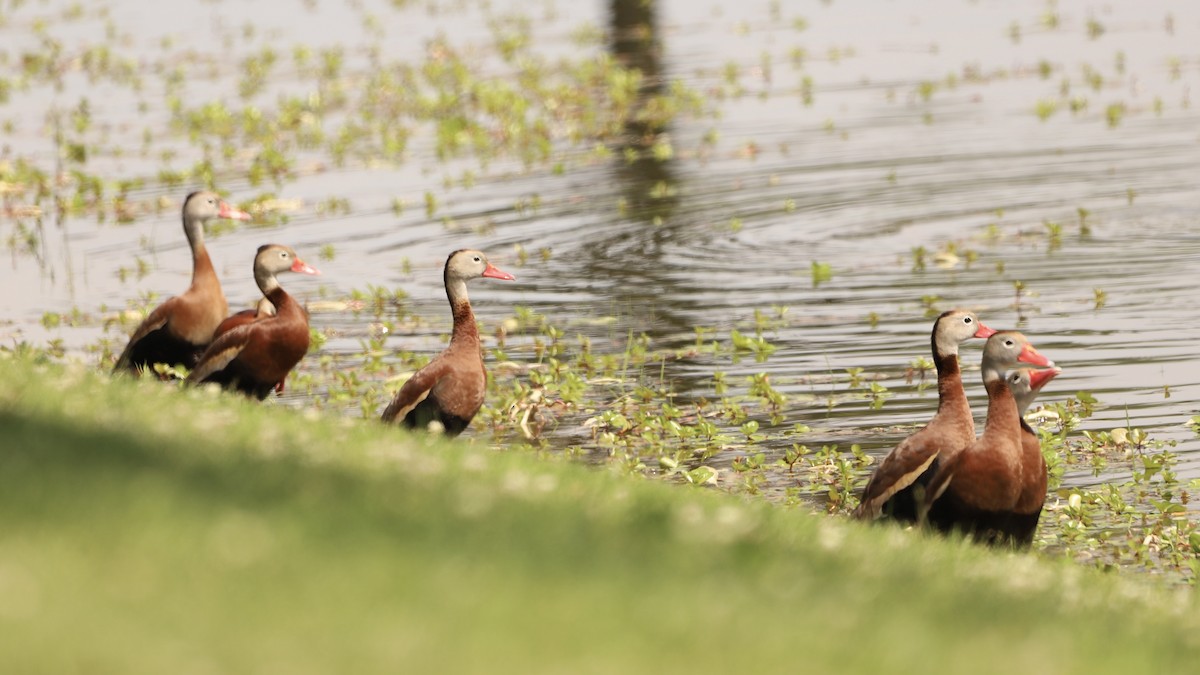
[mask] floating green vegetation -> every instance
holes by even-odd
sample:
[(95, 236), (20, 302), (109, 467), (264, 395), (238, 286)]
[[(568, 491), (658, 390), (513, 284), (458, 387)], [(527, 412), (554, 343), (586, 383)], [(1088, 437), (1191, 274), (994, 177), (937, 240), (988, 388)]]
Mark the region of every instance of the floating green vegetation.
[(816, 261), (811, 262), (811, 272), (812, 284), (815, 289), (822, 283), (830, 281), (833, 276), (832, 266), (828, 263)]
[[(515, 160), (527, 167), (567, 167), (592, 160), (580, 150), (623, 144), (628, 128), (663, 129), (679, 116), (708, 116), (712, 111), (700, 92), (678, 77), (649, 87), (641, 70), (623, 65), (597, 45), (595, 26), (578, 28), (576, 37), (592, 45), (569, 56), (548, 57), (533, 38), (534, 15), (516, 12), (487, 18), (488, 37), (480, 44), (440, 36), (411, 58), (385, 58), (375, 51), (368, 60), (340, 45), (317, 48), (296, 44), (289, 53), (269, 44), (245, 51), (236, 64), (236, 98), (197, 94), (196, 90), (219, 78), (224, 65), (217, 53), (182, 51), (168, 39), (152, 57), (126, 55), (134, 48), (115, 38), (73, 54), (56, 36), (58, 24), (49, 20), (39, 30), (41, 39), (0, 64), (0, 105), (17, 92), (62, 88), (64, 75), (83, 70), (94, 84), (108, 84), (140, 101), (147, 89), (164, 91), (162, 108), (143, 103), (142, 156), (162, 159), (155, 173), (137, 179), (138, 187), (225, 184), (236, 181), (280, 187), (325, 164), (369, 166), (408, 162), (412, 138), (433, 139), (432, 155), (442, 161), (471, 158), (484, 170), (498, 160)], [(84, 98), (55, 115), (59, 156), (18, 155), (15, 161), (0, 162), (0, 182), (6, 195), (22, 200), (25, 209), (69, 208), (69, 214), (127, 222), (145, 211), (118, 181), (107, 177), (94, 161), (128, 152), (127, 145), (112, 137), (107, 118), (97, 125), (91, 100)], [(76, 196), (64, 203), (61, 186), (51, 182), (60, 160), (67, 164)], [(665, 162), (678, 152), (667, 137), (659, 137), (645, 147), (648, 155)], [(364, 12), (363, 22), (374, 41), (385, 38), (382, 20)], [(251, 39), (258, 33), (249, 27), (239, 39)], [(496, 57), (506, 66), (500, 73), (494, 67)]]
[[(1090, 417), (1099, 401), (1083, 391), (1063, 402), (1052, 404), (1031, 417), (1041, 423), (1038, 430), (1051, 472), (1051, 494), (1059, 499), (1048, 501), (1038, 536), (1038, 546), (1052, 552), (1061, 551), (1081, 561), (1105, 567), (1131, 566), (1159, 573), (1166, 573), (1195, 584), (1200, 577), (1200, 528), (1186, 508), (1192, 492), (1200, 487), (1200, 480), (1182, 484), (1172, 468), (1178, 461), (1173, 442), (1155, 441), (1139, 428), (1119, 427), (1106, 432), (1075, 431), (1082, 420)], [(1121, 482), (1111, 481), (1094, 488), (1061, 489), (1061, 477), (1067, 467), (1098, 472), (1115, 463), (1128, 471), (1129, 478)]]
[(1126, 115), (1127, 109), (1125, 104), (1120, 102), (1111, 104), (1105, 108), (1105, 117), (1109, 127), (1114, 127), (1118, 126)]

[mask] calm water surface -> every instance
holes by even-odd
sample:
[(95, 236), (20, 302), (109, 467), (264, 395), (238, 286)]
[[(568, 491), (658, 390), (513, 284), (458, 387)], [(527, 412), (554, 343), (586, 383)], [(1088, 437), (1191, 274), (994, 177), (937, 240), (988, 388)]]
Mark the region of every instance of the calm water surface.
[[(1044, 401), (1087, 389), (1102, 402), (1084, 428), (1143, 427), (1153, 438), (1178, 441), (1183, 477), (1200, 477), (1200, 442), (1184, 423), (1200, 411), (1200, 308), (1196, 288), (1200, 248), (1200, 117), (1191, 99), (1200, 81), (1200, 4), (1165, 1), (1061, 5), (1056, 29), (1046, 25), (1046, 3), (988, 1), (751, 3), (659, 1), (654, 52), (615, 45), (619, 57), (704, 93), (713, 115), (683, 115), (665, 131), (676, 152), (663, 162), (581, 161), (564, 172), (502, 160), (491, 163), (472, 187), (446, 187), (478, 162), (436, 160), (431, 139), (416, 134), (402, 164), (335, 164), (309, 156), (275, 192), (300, 203), (286, 227), (229, 231), (209, 243), (232, 306), (249, 306), (258, 296), (248, 269), (255, 247), (270, 240), (291, 244), (310, 259), (327, 243), (335, 246), (334, 260), (314, 260), (325, 276), (291, 281), (289, 291), (312, 301), (372, 285), (404, 289), (423, 323), (390, 347), (435, 351), (449, 325), (439, 270), (449, 250), (480, 247), (520, 279), (516, 284), (478, 283), (470, 291), (481, 321), (491, 326), (525, 305), (617, 352), (630, 331), (648, 333), (660, 349), (691, 344), (696, 326), (716, 329), (718, 339), (752, 324), (755, 309), (788, 308), (783, 321), (766, 335), (779, 348), (766, 364), (704, 357), (663, 366), (680, 395), (708, 393), (713, 370), (724, 370), (732, 383), (765, 369), (788, 398), (787, 419), (814, 427), (809, 444), (856, 442), (881, 453), (930, 416), (937, 393), (905, 382), (905, 369), (928, 351), (929, 319), (922, 299), (936, 296), (935, 307), (973, 306), (993, 328), (1019, 327), (1067, 371), (1049, 386)], [(183, 170), (201, 156), (184, 135), (169, 128), (159, 64), (174, 57), (211, 65), (184, 86), (190, 103), (236, 99), (240, 61), (268, 45), (286, 55), (296, 45), (345, 48), (346, 71), (368, 73), (373, 63), (418, 58), (439, 34), (465, 50), (490, 51), (488, 22), (515, 9), (536, 17), (537, 50), (549, 59), (611, 48), (572, 39), (582, 25), (608, 30), (614, 15), (608, 3), (463, 3), (307, 2), (281, 12), (275, 2), (159, 3), (113, 0), (89, 5), (82, 18), (61, 19), (70, 3), (29, 3), (0, 13), (1, 70), (14, 78), (20, 54), (39, 45), (38, 22), (70, 52), (110, 40), (145, 78), (139, 93), (69, 72), (61, 88), (32, 86), (0, 105), (0, 163), (24, 158), (54, 171), (56, 152), (48, 113), (89, 101), (99, 145), (127, 150), (98, 152), (87, 167), (114, 180), (149, 178), (132, 196), (147, 202), (166, 197), (164, 210), (121, 225), (88, 219), (46, 220), (36, 255), (12, 250), (0, 270), (0, 340), (62, 341), (73, 350), (97, 339), (96, 327), (44, 329), (43, 311), (116, 309), (147, 291), (170, 295), (185, 288), (190, 272), (176, 214), (184, 189), (158, 187), (153, 178), (164, 164)], [(366, 318), (315, 311), (313, 325), (331, 335), (327, 351), (350, 355), (367, 333)], [(862, 367), (894, 394), (880, 411), (854, 400), (825, 405), (830, 393), (844, 393), (850, 367)], [(262, 100), (307, 86), (287, 67), (280, 67)], [(551, 433), (563, 443), (584, 440), (576, 419), (566, 417)], [(1069, 475), (1068, 484), (1086, 485), (1123, 477), (1119, 466), (1108, 473)], [(262, 191), (233, 178), (219, 183), (236, 201)], [(319, 215), (317, 205), (333, 197), (349, 200), (348, 214)], [(985, 398), (975, 370), (967, 373), (968, 393), (982, 416)], [(144, 278), (118, 279), (137, 255), (150, 265)], [(814, 287), (810, 270), (814, 261), (830, 265), (833, 278)], [(931, 256), (952, 243), (960, 257), (941, 266)], [(924, 270), (914, 270), (912, 251), (921, 246), (931, 254)], [(1062, 105), (1044, 121), (1035, 112), (1040, 100)], [(426, 192), (437, 195), (440, 211), (429, 218), (423, 206)], [(155, 129), (154, 153), (141, 152), (146, 127)], [(1061, 243), (1049, 242), (1047, 222), (1061, 224)], [(6, 240), (17, 227), (12, 216), (0, 218)], [(1124, 114), (1110, 126), (1107, 110), (1118, 103)], [(518, 209), (517, 202), (537, 197), (538, 209)], [(978, 346), (967, 346), (965, 362), (977, 362)], [(534, 254), (518, 266), (517, 245)], [(396, 198), (409, 205), (399, 216), (391, 208)], [(1104, 29), (1089, 36), (1089, 19)]]

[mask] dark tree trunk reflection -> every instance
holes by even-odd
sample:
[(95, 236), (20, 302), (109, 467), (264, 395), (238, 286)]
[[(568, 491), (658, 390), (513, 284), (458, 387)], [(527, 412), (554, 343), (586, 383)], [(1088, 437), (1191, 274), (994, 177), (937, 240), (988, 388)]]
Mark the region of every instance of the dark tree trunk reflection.
[(688, 247), (685, 239), (692, 225), (680, 216), (675, 160), (668, 155), (655, 156), (655, 144), (667, 142), (670, 125), (650, 112), (654, 99), (668, 93), (663, 72), (663, 48), (656, 0), (610, 0), (610, 48), (616, 62), (626, 68), (639, 70), (642, 76), (634, 110), (625, 123), (623, 138), (615, 144), (612, 170), (625, 210), (612, 222), (597, 230), (584, 266), (589, 279), (613, 280), (611, 295), (618, 313), (626, 314), (631, 330), (661, 336), (689, 330), (688, 313), (695, 309), (689, 289), (678, 287), (681, 279), (668, 261), (672, 252)]
[(611, 49), (615, 59), (623, 67), (640, 71), (642, 78), (634, 111), (625, 124), (625, 137), (617, 149), (616, 171), (621, 182), (630, 217), (660, 225), (669, 217), (676, 203), (671, 160), (655, 158), (653, 146), (668, 129), (650, 116), (644, 114), (646, 103), (663, 92), (664, 83), (661, 71), (662, 49), (661, 47), (656, 0), (611, 0)]

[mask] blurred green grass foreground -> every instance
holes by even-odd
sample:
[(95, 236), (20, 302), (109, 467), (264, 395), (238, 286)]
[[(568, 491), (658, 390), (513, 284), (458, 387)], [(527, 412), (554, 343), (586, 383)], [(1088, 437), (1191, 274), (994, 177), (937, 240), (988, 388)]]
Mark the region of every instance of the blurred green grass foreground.
[(496, 673), (1029, 672), (1033, 673), (1192, 672), (1200, 655), (1200, 610), (1193, 590), (1160, 588), (1152, 578), (1119, 577), (1029, 555), (998, 552), (886, 527), (869, 527), (711, 492), (610, 475), (603, 470), (418, 436), (367, 423), (309, 415), (204, 391), (179, 391), (155, 382), (115, 381), (85, 369), (36, 364), (0, 353), (0, 673)]

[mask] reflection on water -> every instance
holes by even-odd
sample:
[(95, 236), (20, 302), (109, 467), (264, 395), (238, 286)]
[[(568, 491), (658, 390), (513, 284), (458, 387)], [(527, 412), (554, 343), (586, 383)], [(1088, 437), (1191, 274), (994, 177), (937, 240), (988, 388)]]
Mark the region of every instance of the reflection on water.
[(671, 157), (655, 155), (655, 147), (662, 142), (669, 142), (669, 129), (650, 108), (665, 89), (661, 71), (662, 48), (657, 15), (657, 3), (644, 0), (612, 0), (610, 8), (610, 46), (616, 62), (641, 75), (634, 112), (626, 121), (624, 141), (618, 146), (614, 166), (617, 179), (624, 188), (625, 208), (632, 218), (654, 225), (667, 223), (678, 200)]
[(661, 67), (663, 52), (658, 3), (644, 0), (612, 0), (609, 7), (611, 50), (615, 61), (640, 77), (632, 114), (627, 118), (620, 144), (616, 144), (612, 166), (613, 177), (620, 190), (618, 212), (609, 211), (609, 222), (598, 225), (584, 266), (590, 279), (614, 279), (611, 299), (620, 307), (638, 310), (625, 312), (633, 319), (632, 330), (661, 333), (666, 326), (675, 331), (687, 328), (673, 310), (677, 295), (672, 288), (679, 279), (665, 273), (664, 249), (673, 245), (688, 224), (672, 217), (679, 202), (675, 160), (669, 152), (672, 131), (656, 109), (665, 88)]
[[(812, 425), (811, 445), (859, 443), (881, 452), (931, 415), (935, 394), (905, 380), (912, 361), (928, 354), (929, 310), (968, 305), (995, 327), (1018, 326), (1065, 369), (1042, 399), (1087, 389), (1103, 403), (1088, 427), (1143, 426), (1153, 437), (1180, 441), (1182, 477), (1200, 477), (1198, 442), (1183, 423), (1200, 411), (1200, 360), (1194, 336), (1200, 322), (1195, 286), (1200, 234), (1195, 166), (1200, 165), (1195, 89), (1200, 5), (1160, 0), (1105, 8), (1103, 35), (1090, 36), (1083, 16), (1064, 14), (1057, 30), (1042, 25), (1045, 3), (872, 3), (868, 13), (860, 3), (767, 4), (615, 1), (539, 16), (539, 49), (551, 55), (610, 49), (616, 60), (643, 73), (637, 101), (643, 113), (677, 81), (699, 93), (714, 115), (683, 114), (664, 126), (648, 114), (633, 117), (605, 163), (571, 165), (563, 172), (496, 161), (469, 189), (454, 182), (465, 166), (435, 161), (429, 130), (420, 129), (400, 165), (300, 166), (277, 191), (304, 204), (279, 230), (246, 229), (214, 236), (209, 246), (233, 306), (250, 306), (258, 292), (242, 261), (265, 240), (293, 244), (304, 256), (333, 245), (321, 280), (296, 282), (296, 295), (313, 299), (374, 285), (406, 290), (414, 313), (428, 320), (388, 347), (433, 352), (448, 326), (439, 270), (447, 251), (464, 246), (486, 249), (501, 268), (514, 245), (553, 253), (516, 271), (520, 285), (472, 288), (477, 315), (490, 326), (524, 304), (611, 350), (620, 350), (628, 333), (648, 332), (659, 347), (681, 347), (703, 326), (722, 339), (753, 320), (754, 310), (788, 309), (766, 335), (778, 349), (766, 364), (715, 357), (663, 364), (662, 375), (686, 395), (721, 369), (734, 384), (763, 369), (789, 398), (787, 421)], [(43, 310), (99, 312), (150, 291), (166, 295), (187, 287), (187, 253), (174, 213), (186, 188), (161, 187), (157, 172), (198, 161), (198, 152), (169, 128), (161, 75), (147, 71), (144, 97), (70, 76), (60, 90), (35, 90), (0, 107), (0, 121), (11, 120), (0, 163), (24, 155), (53, 172), (58, 150), (40, 130), (47, 109), (90, 98), (95, 127), (116, 147), (139, 148), (143, 121), (155, 126), (150, 137), (180, 156), (101, 153), (92, 164), (114, 180), (146, 179), (128, 194), (145, 202), (169, 201), (120, 225), (87, 218), (3, 218), (0, 231), (11, 240), (19, 223), (42, 233), (37, 257), (14, 252), (0, 271), (0, 339), (62, 339), (75, 347), (96, 339), (95, 329), (41, 328)], [(200, 81), (186, 83), (188, 99), (236, 101), (240, 63), (272, 43), (342, 46), (347, 70), (361, 76), (380, 65), (411, 60), (437, 35), (486, 52), (490, 19), (524, 9), (517, 1), (440, 13), (382, 1), (320, 2), (286, 17), (252, 2), (244, 7), (257, 31), (233, 30), (221, 4), (195, 3), (168, 12), (126, 0), (110, 0), (114, 24), (136, 28), (122, 48), (151, 64), (171, 40), (213, 66)], [(316, 313), (314, 325), (335, 332), (327, 351), (356, 351), (366, 320)], [(894, 394), (880, 411), (847, 394), (847, 368), (862, 368)], [(0, 28), (0, 41), (21, 50), (42, 8), (24, 4)], [(104, 31), (105, 19), (86, 18), (63, 29), (64, 45), (79, 50)], [(609, 27), (607, 44), (582, 47), (569, 36), (583, 23)], [(272, 85), (278, 90), (308, 96), (296, 71), (281, 67)], [(966, 373), (968, 393), (981, 415), (985, 399), (975, 371)], [(222, 185), (239, 200), (264, 189), (234, 180)], [(362, 24), (374, 15), (384, 35), (364, 47)], [(351, 205), (350, 213), (331, 215), (316, 208), (334, 197)], [(1119, 472), (1068, 477), (1076, 485), (1117, 478)], [(812, 263), (828, 264), (832, 278), (814, 286)], [(541, 201), (536, 211), (514, 206), (533, 195)], [(565, 425), (554, 433), (577, 440), (578, 429)], [(421, 207), (429, 193), (439, 208), (429, 215)], [(977, 348), (967, 347), (964, 360), (973, 368)]]

